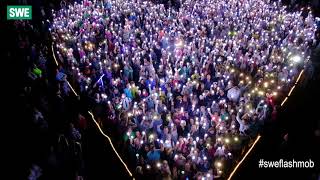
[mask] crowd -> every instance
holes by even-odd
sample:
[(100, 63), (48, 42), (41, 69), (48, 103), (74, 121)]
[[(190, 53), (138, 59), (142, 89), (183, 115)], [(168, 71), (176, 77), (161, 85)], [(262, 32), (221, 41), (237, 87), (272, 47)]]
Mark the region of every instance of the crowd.
[[(56, 12), (52, 10), (53, 18), (50, 30), (55, 45), (57, 57), (63, 65), (58, 71), (56, 78), (60, 81), (62, 94), (67, 94), (71, 91), (64, 78), (74, 79), (72, 83), (80, 93), (93, 98), (96, 106), (102, 107), (95, 115), (104, 121), (113, 122), (122, 134), (122, 147), (128, 149), (130, 161), (136, 169), (136, 178), (151, 176), (155, 178), (174, 179), (212, 179), (225, 176), (250, 140), (256, 137), (265, 121), (275, 117), (279, 101), (288, 92), (309, 59), (310, 49), (315, 43), (314, 34), (316, 30), (315, 20), (309, 9), (305, 15), (300, 12), (288, 12), (280, 2), (270, 2), (266, 0), (185, 0), (175, 8), (171, 7), (167, 8), (162, 4), (139, 0), (91, 1), (86, 0), (67, 6)], [(74, 139), (81, 139), (80, 135), (74, 132)]]
[[(56, 69), (50, 48), (50, 35), (48, 31), (48, 23), (42, 19), (47, 19), (49, 14), (43, 11), (42, 16), (29, 21), (7, 21), (5, 26), (8, 31), (6, 34), (12, 40), (7, 43), (8, 51), (8, 59), (15, 64), (14, 74), (17, 76), (14, 87), (10, 87), (10, 91), (18, 90), (19, 96), (13, 108), (15, 114), (11, 114), (11, 118), (17, 118), (16, 123), (18, 124), (12, 130), (17, 136), (20, 135), (19, 140), (11, 142), (18, 144), (17, 152), (19, 151), (15, 156), (19, 162), (14, 168), (17, 173), (12, 176), (22, 176), (16, 179), (27, 179), (31, 180), (40, 179), (73, 179), (76, 177), (81, 178), (83, 175), (83, 162), (80, 132), (83, 133), (84, 128), (83, 117), (80, 113), (68, 105), (73, 101), (69, 94), (61, 94), (64, 92), (63, 83), (56, 80)], [(44, 21), (38, 21), (39, 18)]]

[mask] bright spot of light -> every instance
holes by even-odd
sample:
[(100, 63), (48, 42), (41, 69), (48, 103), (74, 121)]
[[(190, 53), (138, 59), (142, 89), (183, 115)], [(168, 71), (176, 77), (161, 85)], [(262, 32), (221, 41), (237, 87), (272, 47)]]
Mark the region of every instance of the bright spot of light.
[(301, 57), (297, 55), (292, 57), (292, 62), (293, 60), (296, 64), (297, 63), (301, 61)]

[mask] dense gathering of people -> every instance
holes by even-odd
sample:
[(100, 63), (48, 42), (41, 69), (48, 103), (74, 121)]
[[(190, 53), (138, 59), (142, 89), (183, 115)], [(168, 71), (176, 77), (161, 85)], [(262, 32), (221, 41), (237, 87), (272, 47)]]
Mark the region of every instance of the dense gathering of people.
[[(315, 20), (310, 10), (303, 15), (302, 11), (290, 12), (279, 1), (272, 2), (265, 0), (220, 1), (216, 0), (185, 0), (177, 7), (165, 8), (163, 4), (140, 0), (130, 1), (85, 1), (66, 6), (57, 12), (53, 11), (53, 21), (49, 29), (57, 49), (56, 53), (64, 68), (59, 69), (56, 77), (61, 83), (62, 94), (67, 94), (71, 91), (65, 79), (69, 77), (79, 92), (93, 98), (95, 105), (102, 105), (102, 110), (94, 115), (115, 124), (121, 131), (124, 148), (128, 149), (130, 161), (135, 168), (137, 177), (150, 176), (168, 179), (213, 179), (226, 175), (245, 146), (257, 136), (266, 120), (275, 118), (280, 98), (286, 95), (309, 59), (310, 49), (315, 43), (314, 35), (316, 30)], [(74, 140), (82, 138), (78, 132), (72, 131)]]
[[(17, 173), (18, 179), (28, 179), (32, 180), (39, 179), (74, 179), (76, 172), (80, 178), (83, 172), (81, 165), (83, 161), (81, 145), (82, 142), (80, 133), (86, 128), (83, 125), (83, 118), (79, 112), (71, 108), (68, 104), (72, 104), (73, 98), (68, 94), (64, 94), (63, 83), (56, 80), (56, 69), (50, 48), (50, 35), (48, 29), (48, 23), (43, 19), (47, 19), (49, 14), (42, 11), (44, 15), (29, 21), (10, 21), (6, 22), (8, 30), (7, 35), (11, 41), (7, 43), (8, 49), (8, 60), (15, 63), (15, 73), (18, 77), (16, 83), (17, 89), (11, 87), (13, 91), (18, 90), (19, 96), (14, 108), (15, 112), (12, 116), (20, 118), (15, 129), (17, 135), (22, 134), (17, 142), (12, 141), (19, 144), (19, 153), (14, 156), (19, 157), (19, 165), (15, 166)], [(44, 21), (38, 21), (39, 18)], [(21, 173), (17, 170), (22, 170)]]

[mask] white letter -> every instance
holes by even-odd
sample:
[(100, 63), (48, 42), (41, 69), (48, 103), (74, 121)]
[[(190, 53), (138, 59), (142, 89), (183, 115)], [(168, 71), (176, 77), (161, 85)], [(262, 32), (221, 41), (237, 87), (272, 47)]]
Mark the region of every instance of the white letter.
[(25, 17), (29, 17), (29, 9), (27, 8), (25, 8), (25, 14), (24, 12), (25, 16)]
[(16, 11), (17, 18), (18, 17), (23, 17), (25, 10), (25, 8), (18, 8)]
[(15, 8), (10, 8), (9, 11), (10, 12), (9, 15), (11, 17), (15, 17)]
[(310, 158), (309, 160), (310, 164), (310, 168), (313, 168), (314, 167), (314, 163)]

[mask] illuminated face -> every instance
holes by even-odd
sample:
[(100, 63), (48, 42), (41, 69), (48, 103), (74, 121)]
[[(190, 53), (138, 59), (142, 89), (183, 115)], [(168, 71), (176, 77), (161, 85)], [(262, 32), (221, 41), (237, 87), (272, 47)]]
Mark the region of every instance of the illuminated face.
[(144, 148), (147, 153), (149, 150), (149, 146), (145, 146), (145, 148)]
[(164, 129), (164, 133), (167, 134), (168, 134), (169, 130), (166, 126)]

